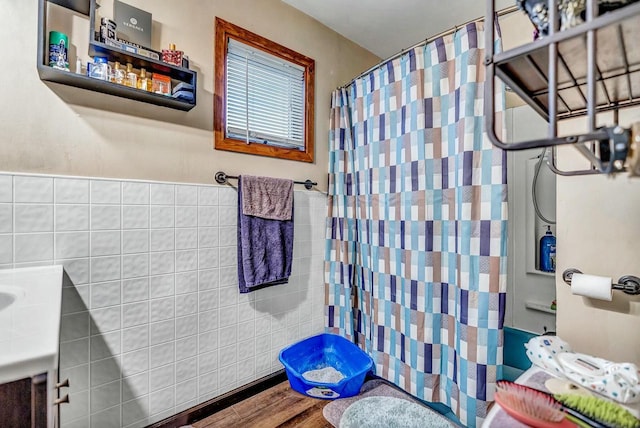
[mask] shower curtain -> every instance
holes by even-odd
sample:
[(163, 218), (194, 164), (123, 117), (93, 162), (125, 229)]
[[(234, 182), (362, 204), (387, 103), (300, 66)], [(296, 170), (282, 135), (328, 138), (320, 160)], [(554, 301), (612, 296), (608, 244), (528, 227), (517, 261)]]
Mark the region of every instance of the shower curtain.
[[(374, 358), (377, 373), (419, 398), (448, 405), (466, 426), (480, 426), (487, 411), (502, 364), (502, 329), (505, 309), (507, 214), (505, 154), (492, 146), (483, 133), (484, 32), (481, 23), (472, 23), (453, 34), (412, 50), (333, 93), (330, 138), (330, 169), (325, 280), (327, 331), (352, 339)], [(502, 110), (504, 94), (496, 96), (497, 110)]]

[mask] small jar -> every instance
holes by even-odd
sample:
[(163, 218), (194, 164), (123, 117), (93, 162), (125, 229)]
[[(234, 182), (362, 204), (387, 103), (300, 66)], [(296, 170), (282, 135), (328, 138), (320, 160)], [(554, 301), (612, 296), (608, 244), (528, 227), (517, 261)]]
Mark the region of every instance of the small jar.
[(95, 79), (108, 81), (111, 73), (107, 58), (103, 57), (96, 56), (94, 58), (94, 62), (90, 70), (89, 77), (95, 78)]

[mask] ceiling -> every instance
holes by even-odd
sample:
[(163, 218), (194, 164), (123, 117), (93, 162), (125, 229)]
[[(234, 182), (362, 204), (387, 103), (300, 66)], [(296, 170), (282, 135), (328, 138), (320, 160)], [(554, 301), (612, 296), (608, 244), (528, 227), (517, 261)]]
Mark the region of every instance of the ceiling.
[[(460, 24), (485, 15), (485, 1), (479, 0), (282, 0), (286, 3), (311, 16), (330, 28), (382, 58), (386, 58), (420, 41)], [(515, 0), (495, 0), (497, 10), (515, 4)]]

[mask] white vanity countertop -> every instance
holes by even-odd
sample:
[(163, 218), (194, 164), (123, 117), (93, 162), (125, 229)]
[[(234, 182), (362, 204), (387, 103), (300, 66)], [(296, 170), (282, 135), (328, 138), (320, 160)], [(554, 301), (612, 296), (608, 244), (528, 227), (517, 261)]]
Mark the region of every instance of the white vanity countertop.
[(35, 375), (56, 368), (58, 356), (63, 272), (62, 266), (47, 266), (41, 267), (0, 270), (0, 302), (8, 294), (16, 298), (7, 308), (0, 304), (0, 383), (3, 383)]

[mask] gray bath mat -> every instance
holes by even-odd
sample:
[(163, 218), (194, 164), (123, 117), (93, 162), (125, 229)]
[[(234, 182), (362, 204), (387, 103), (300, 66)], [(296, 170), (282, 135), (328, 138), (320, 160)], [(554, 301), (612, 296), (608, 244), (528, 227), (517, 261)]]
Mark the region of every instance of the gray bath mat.
[(422, 405), (400, 398), (381, 396), (372, 396), (357, 400), (346, 409), (341, 418), (339, 424), (340, 428), (422, 428), (426, 427), (435, 428), (451, 428), (450, 424), (439, 415)]
[[(398, 408), (409, 409), (415, 414), (421, 427), (457, 427), (457, 425), (448, 419), (424, 405), (405, 392), (391, 386), (381, 380), (371, 380), (364, 383), (359, 395), (353, 397), (333, 400), (323, 408), (323, 417), (335, 427), (341, 427), (341, 419), (346, 413), (346, 418), (342, 423), (346, 427), (370, 428), (381, 427), (398, 427), (409, 428), (415, 425), (403, 425), (400, 420), (396, 420), (394, 425), (390, 418)], [(389, 407), (386, 413), (384, 411), (374, 419), (369, 421), (360, 419), (360, 416), (365, 416), (373, 411), (371, 404), (376, 405), (378, 410)], [(368, 400), (363, 403), (357, 404), (353, 408), (349, 409), (355, 403), (369, 397), (378, 397), (377, 400)], [(376, 424), (384, 419), (383, 423)], [(406, 421), (403, 423), (412, 423)]]

